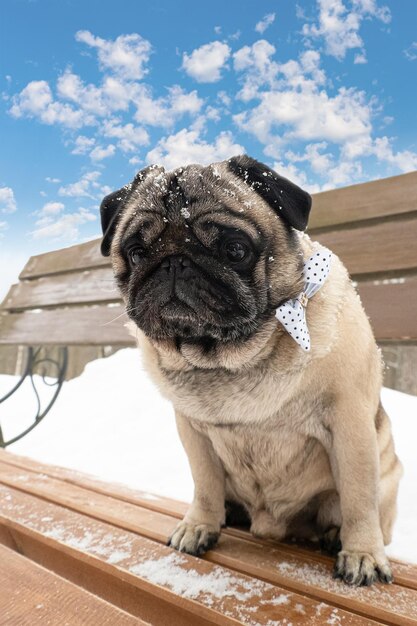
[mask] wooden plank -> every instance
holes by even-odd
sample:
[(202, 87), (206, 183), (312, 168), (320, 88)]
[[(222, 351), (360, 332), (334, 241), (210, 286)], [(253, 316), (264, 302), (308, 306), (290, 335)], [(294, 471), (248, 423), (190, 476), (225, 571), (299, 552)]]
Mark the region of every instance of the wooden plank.
[[(287, 550), (280, 543), (266, 546), (260, 542), (248, 541), (223, 533), (218, 547), (205, 556), (209, 561), (257, 578), (284, 588), (362, 615), (388, 621), (393, 624), (417, 623), (417, 591), (396, 584), (389, 586), (375, 585), (371, 590), (355, 589), (332, 579), (332, 560), (316, 555), (297, 554)], [(16, 487), (29, 494), (36, 495), (115, 525), (135, 532), (144, 537), (164, 543), (175, 525), (175, 520), (168, 516), (89, 492), (85, 489), (27, 472), (19, 474), (5, 464), (0, 463), (0, 483)], [(401, 621), (410, 618), (410, 622)]]
[(31, 280), (25, 280), (12, 285), (0, 308), (9, 311), (14, 311), (27, 309), (80, 304), (89, 304), (111, 302), (121, 302), (121, 298), (114, 281), (112, 269), (108, 267), (54, 275)]
[(101, 624), (111, 626), (147, 625), (145, 622), (108, 603), (79, 587), (67, 581), (17, 553), (1, 545), (0, 547), (0, 623), (10, 626), (44, 626), (48, 623), (52, 626), (61, 626), (66, 623), (75, 626), (84, 626)]
[[(7, 527), (12, 534), (19, 548), (30, 558), (47, 560), (50, 549), (61, 554), (62, 563), (68, 555), (76, 559), (86, 585), (94, 586), (94, 579), (85, 579), (86, 566), (98, 573), (103, 572), (155, 597), (158, 612), (151, 621), (156, 624), (168, 624), (163, 609), (170, 605), (194, 617), (190, 624), (210, 623), (226, 625), (243, 624), (250, 626), (268, 626), (275, 620), (285, 619), (295, 624), (319, 624), (332, 619), (345, 624), (367, 624), (373, 621), (313, 600), (271, 584), (235, 572), (201, 559), (174, 552), (171, 549), (139, 536), (17, 491), (0, 486), (0, 524)], [(186, 622), (174, 620), (171, 616), (171, 623), (179, 626)], [(103, 589), (102, 593), (111, 593), (111, 589)], [(403, 624), (414, 624), (407, 619)]]
[(357, 287), (363, 304), (367, 314), (370, 318), (375, 335), (378, 341), (417, 341), (417, 277), (408, 277), (394, 282), (383, 281), (359, 283)]
[[(122, 484), (105, 482), (93, 476), (66, 468), (47, 464), (0, 449), (0, 462), (18, 468), (40, 475), (43, 481), (48, 477), (77, 486), (102, 495), (109, 496), (113, 499), (140, 507), (173, 518), (170, 524), (174, 525), (176, 520), (182, 519), (188, 508), (189, 504), (158, 495), (132, 489)], [(417, 565), (402, 562), (391, 558), (396, 583), (417, 590)], [(315, 547), (301, 547), (293, 543), (287, 544), (278, 544), (284, 552), (314, 559), (318, 563), (333, 563), (333, 558), (322, 555)], [(277, 543), (253, 537), (249, 532), (233, 528), (228, 528), (221, 531), (226, 534), (259, 544), (277, 546)], [(163, 534), (151, 536), (163, 541)], [(165, 531), (169, 534), (169, 528)], [(129, 520), (130, 515), (126, 513)]]
[(34, 256), (29, 259), (19, 276), (19, 280), (60, 273), (94, 268), (106, 266), (110, 266), (110, 261), (108, 257), (103, 257), (100, 252), (100, 248), (101, 238), (81, 244), (79, 244)]
[(417, 171), (396, 176), (319, 193), (313, 194), (313, 204), (309, 226), (309, 230), (354, 222), (360, 222), (371, 219), (408, 213), (417, 210)]
[(24, 345), (111, 345), (131, 346), (136, 344), (123, 325), (129, 320), (122, 305), (116, 304), (114, 305), (105, 305), (83, 306), (58, 309), (36, 309), (19, 313), (0, 313), (0, 345), (9, 345), (13, 344)]
[[(53, 310), (44, 309), (38, 312), (25, 311), (21, 313), (0, 313), (0, 345), (42, 345), (113, 345), (132, 346), (136, 344), (123, 325), (129, 320), (122, 304), (113, 303), (110, 307), (102, 305), (65, 308)], [(364, 307), (371, 321), (377, 341), (417, 341), (417, 278), (408, 276), (401, 282), (367, 282), (359, 283), (358, 288)]]
[(313, 237), (340, 257), (347, 267), (351, 275), (361, 277), (359, 275), (377, 273), (382, 274), (386, 272), (415, 269), (417, 268), (417, 212), (415, 217), (396, 221), (378, 223), (363, 227), (323, 233)]

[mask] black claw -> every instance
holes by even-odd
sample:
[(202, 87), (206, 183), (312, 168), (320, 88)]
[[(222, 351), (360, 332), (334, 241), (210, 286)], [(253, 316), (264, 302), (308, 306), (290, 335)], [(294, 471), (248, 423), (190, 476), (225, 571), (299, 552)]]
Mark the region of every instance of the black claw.
[(208, 535), (208, 536), (206, 544), (206, 550), (208, 550), (210, 549), (216, 545), (219, 537), (219, 534), (217, 533), (212, 533)]
[(336, 565), (333, 570), (333, 574), (332, 575), (334, 579), (342, 579), (342, 575), (338, 567)]
[(377, 567), (376, 571), (378, 575), (380, 581), (387, 584), (391, 584), (393, 582), (393, 578), (392, 574), (387, 574), (382, 571), (378, 568)]

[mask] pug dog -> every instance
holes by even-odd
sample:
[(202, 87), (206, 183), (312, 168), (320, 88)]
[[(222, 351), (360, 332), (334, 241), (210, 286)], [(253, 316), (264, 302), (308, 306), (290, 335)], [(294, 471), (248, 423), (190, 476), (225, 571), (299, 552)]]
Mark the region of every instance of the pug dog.
[(388, 417), (380, 402), (382, 364), (370, 325), (342, 261), (305, 235), (311, 204), (309, 194), (265, 165), (245, 155), (207, 166), (191, 165), (168, 172), (155, 164), (140, 171), (131, 183), (104, 198), (101, 205), (102, 253), (111, 258), (114, 274), (149, 374), (174, 406), (179, 434), (188, 457), (195, 486), (193, 503), (169, 539), (169, 546), (196, 556), (215, 546), (226, 519), (226, 502), (247, 513), (253, 535), (279, 540), (290, 537), (322, 540), (324, 546), (337, 554), (333, 575), (351, 585), (369, 585), (375, 581), (392, 582), (392, 573), (383, 547), (391, 541), (401, 464), (396, 456)]

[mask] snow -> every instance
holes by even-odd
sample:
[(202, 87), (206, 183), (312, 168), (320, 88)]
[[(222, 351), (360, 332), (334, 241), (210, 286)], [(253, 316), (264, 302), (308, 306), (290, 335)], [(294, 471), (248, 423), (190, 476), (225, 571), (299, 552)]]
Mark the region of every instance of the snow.
[[(45, 463), (51, 463), (95, 475), (106, 481), (123, 483), (148, 494), (149, 499), (157, 498), (155, 494), (189, 502), (193, 493), (193, 484), (186, 456), (182, 448), (176, 429), (173, 409), (169, 402), (163, 399), (143, 369), (138, 351), (134, 348), (121, 350), (112, 356), (89, 363), (81, 376), (65, 383), (55, 404), (45, 419), (31, 432), (20, 441), (10, 446), (10, 451), (31, 457)], [(401, 483), (398, 503), (399, 509), (393, 540), (387, 551), (389, 555), (417, 564), (417, 464), (415, 460), (415, 442), (417, 438), (417, 397), (383, 388), (382, 401), (391, 419), (396, 449), (405, 469)], [(36, 403), (30, 383), (26, 382), (15, 395), (2, 405), (2, 425), (5, 438), (9, 438), (29, 425)], [(10, 376), (0, 376), (0, 397), (15, 384), (17, 378)]]
[[(200, 574), (194, 569), (183, 569), (187, 563), (187, 559), (175, 552), (165, 556), (147, 560), (130, 568), (131, 572), (155, 584), (163, 586), (169, 586), (174, 593), (190, 599), (196, 599), (203, 593), (208, 593), (217, 598), (222, 599), (228, 596), (233, 596), (242, 602), (262, 591), (265, 584), (261, 581), (245, 580), (231, 575), (221, 567), (214, 567), (210, 573)], [(279, 600), (281, 596), (269, 602), (275, 604), (283, 604)], [(287, 595), (286, 602), (290, 602)]]

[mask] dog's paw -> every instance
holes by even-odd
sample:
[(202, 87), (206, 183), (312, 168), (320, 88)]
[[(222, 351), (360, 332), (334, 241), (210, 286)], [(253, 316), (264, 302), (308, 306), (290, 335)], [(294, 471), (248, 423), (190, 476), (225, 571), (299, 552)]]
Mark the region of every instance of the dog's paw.
[(320, 538), (320, 547), (322, 551), (331, 556), (337, 556), (340, 551), (342, 550), (342, 546), (340, 538), (340, 528), (336, 526), (333, 526), (326, 531)]
[(168, 540), (167, 545), (172, 547), (177, 550), (196, 556), (204, 553), (214, 547), (219, 539), (220, 533), (215, 527), (207, 524), (193, 524), (183, 521), (178, 524), (170, 538)]
[(385, 557), (377, 559), (370, 553), (347, 551), (342, 550), (337, 557), (334, 569), (333, 577), (342, 580), (349, 585), (356, 586), (370, 585), (379, 580), (385, 583), (391, 583), (393, 580), (391, 569), (388, 561)]

